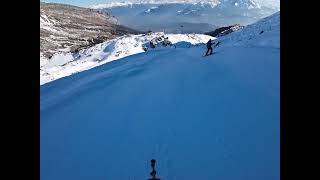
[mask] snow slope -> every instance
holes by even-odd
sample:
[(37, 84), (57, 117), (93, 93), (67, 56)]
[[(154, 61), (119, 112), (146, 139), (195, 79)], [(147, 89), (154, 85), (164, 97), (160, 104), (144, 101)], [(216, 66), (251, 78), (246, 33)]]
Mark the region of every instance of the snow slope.
[[(256, 180), (280, 179), (279, 171), (280, 125), (280, 50), (277, 45), (278, 41), (272, 41), (264, 46), (263, 42), (269, 39), (280, 39), (279, 27), (274, 29), (267, 22), (279, 21), (279, 14), (259, 22), (254, 26), (246, 27), (240, 31), (254, 34), (244, 44), (229, 45), (236, 42), (230, 40), (222, 41), (221, 46), (215, 49), (217, 54), (203, 58), (201, 55), (205, 52), (205, 46), (197, 46), (189, 48), (162, 49), (130, 56), (109, 63), (41, 86), (40, 109), (40, 180), (73, 179), (81, 180), (98, 179), (114, 179), (118, 180), (131, 179), (148, 179), (151, 171), (149, 161), (154, 157), (157, 161), (157, 176), (165, 180), (192, 180), (199, 179), (208, 180), (212, 179), (227, 180), (237, 179)], [(267, 33), (255, 34), (257, 30), (261, 31), (268, 29)]]
[(280, 48), (280, 40), (279, 36), (280, 28), (280, 11), (268, 17), (264, 18), (257, 23), (256, 23), (249, 25), (244, 29), (243, 30), (232, 33), (228, 36), (224, 36), (221, 38), (221, 42), (222, 41), (229, 46), (239, 46), (237, 45), (246, 46), (253, 46), (258, 47), (256, 46)]
[[(40, 85), (50, 82), (57, 79), (101, 65), (111, 61), (135, 54), (144, 52), (143, 45), (147, 43), (151, 40), (157, 37), (164, 35), (164, 33), (158, 32), (160, 33), (153, 33), (149, 35), (128, 35), (117, 38), (94, 46), (88, 49), (82, 50), (77, 54), (67, 53), (59, 53), (54, 55), (50, 61), (45, 60), (40, 57)], [(165, 34), (173, 44), (184, 41), (184, 42), (188, 42), (194, 45), (207, 42), (211, 37), (206, 35), (196, 34)]]

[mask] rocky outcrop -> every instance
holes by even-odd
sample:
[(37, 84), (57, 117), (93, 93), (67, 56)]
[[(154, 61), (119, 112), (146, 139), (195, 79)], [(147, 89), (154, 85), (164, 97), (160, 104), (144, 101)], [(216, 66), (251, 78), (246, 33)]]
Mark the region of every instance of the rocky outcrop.
[(226, 27), (222, 27), (218, 28), (213, 31), (205, 33), (207, 35), (209, 35), (215, 37), (220, 37), (231, 33), (239, 30), (243, 28), (244, 27), (239, 24), (235, 24), (235, 25), (228, 26)]
[(64, 4), (46, 3), (40, 3), (40, 53), (44, 57), (49, 59), (54, 54), (60, 52), (71, 52), (80, 50), (82, 48), (86, 48), (101, 42), (112, 39), (119, 36), (127, 34), (136, 34), (140, 32), (134, 30), (120, 25), (119, 24), (116, 18), (107, 13), (92, 9), (78, 7)]

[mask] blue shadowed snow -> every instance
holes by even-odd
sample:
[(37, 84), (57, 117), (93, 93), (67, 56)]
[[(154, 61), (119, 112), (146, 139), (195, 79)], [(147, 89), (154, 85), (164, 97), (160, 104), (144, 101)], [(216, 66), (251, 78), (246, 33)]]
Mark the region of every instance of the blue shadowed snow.
[[(40, 152), (41, 180), (68, 180), (72, 179), (83, 180), (101, 179), (110, 180), (147, 179), (151, 170), (149, 162), (153, 158), (157, 160), (156, 168), (158, 177), (164, 180), (241, 180), (271, 180), (280, 179), (279, 171), (280, 155), (280, 49), (268, 45), (267, 47), (241, 46), (229, 46), (213, 49), (219, 53), (206, 57), (202, 57), (206, 50), (203, 46), (188, 48), (166, 49), (133, 55), (41, 86), (40, 108)], [(268, 31), (260, 36), (269, 37)]]
[(204, 58), (199, 55), (204, 49), (196, 48), (172, 50), (147, 55), (143, 54), (128, 57), (120, 61), (112, 69), (107, 64), (91, 70), (41, 86), (41, 180), (62, 179), (127, 179), (131, 178), (144, 179), (149, 177), (149, 159), (156, 158), (158, 175), (164, 179), (245, 179), (249, 180), (264, 179), (279, 179), (279, 49), (243, 48), (228, 48), (216, 55)]

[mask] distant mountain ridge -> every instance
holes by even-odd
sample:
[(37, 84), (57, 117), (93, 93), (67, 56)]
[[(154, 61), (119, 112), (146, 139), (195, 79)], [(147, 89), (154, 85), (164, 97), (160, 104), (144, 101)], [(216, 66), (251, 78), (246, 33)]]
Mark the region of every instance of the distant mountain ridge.
[(164, 0), (160, 1), (156, 0), (138, 0), (132, 1), (128, 0), (130, 1), (112, 2), (99, 4), (95, 4), (88, 7), (97, 9), (106, 8), (110, 8), (118, 6), (129, 6), (135, 4), (179, 4), (177, 3), (184, 4), (194, 4), (211, 5), (212, 8), (219, 5), (226, 6), (231, 6), (229, 5), (238, 6), (244, 6), (252, 8), (257, 8), (266, 7), (279, 10), (280, 8), (280, 0), (205, 0), (207, 1), (199, 0)]
[[(146, 1), (129, 1), (108, 3), (90, 6), (92, 7), (111, 14), (115, 16), (119, 21), (120, 24), (137, 29), (142, 30), (149, 29), (153, 31), (161, 31), (168, 24), (176, 24), (176, 28), (173, 32), (177, 31), (180, 28), (179, 23), (186, 22), (193, 23), (192, 30), (196, 33), (201, 33), (209, 29), (201, 29), (205, 26), (200, 26), (196, 27), (195, 25), (201, 23), (211, 25), (218, 27), (231, 26), (229, 25), (236, 24), (247, 25), (253, 23), (278, 11), (280, 7), (279, 4), (279, 0), (269, 0), (265, 1), (257, 0), (218, 0), (198, 1), (194, 0), (178, 1), (156, 1), (148, 0)], [(161, 29), (157, 28), (160, 25), (164, 27)]]

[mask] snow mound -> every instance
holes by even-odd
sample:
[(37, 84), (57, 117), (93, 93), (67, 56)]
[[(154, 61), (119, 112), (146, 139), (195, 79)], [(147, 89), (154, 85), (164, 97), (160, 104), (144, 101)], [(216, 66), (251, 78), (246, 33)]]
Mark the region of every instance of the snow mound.
[[(206, 35), (198, 34), (165, 34), (162, 32), (157, 33), (152, 33), (148, 35), (128, 35), (121, 37), (99, 44), (87, 49), (81, 51), (76, 54), (68, 53), (60, 53), (56, 54), (49, 60), (41, 60), (40, 68), (47, 73), (40, 73), (40, 85), (50, 82), (54, 80), (74, 74), (82, 71), (87, 70), (100, 65), (132, 55), (145, 52), (143, 48), (145, 44), (147, 44), (153, 39), (164, 36), (168, 37), (170, 41), (174, 44), (181, 42), (187, 42), (193, 45), (206, 43), (210, 39), (208, 38), (214, 39), (211, 37)], [(182, 46), (178, 46), (177, 48), (182, 48)]]

